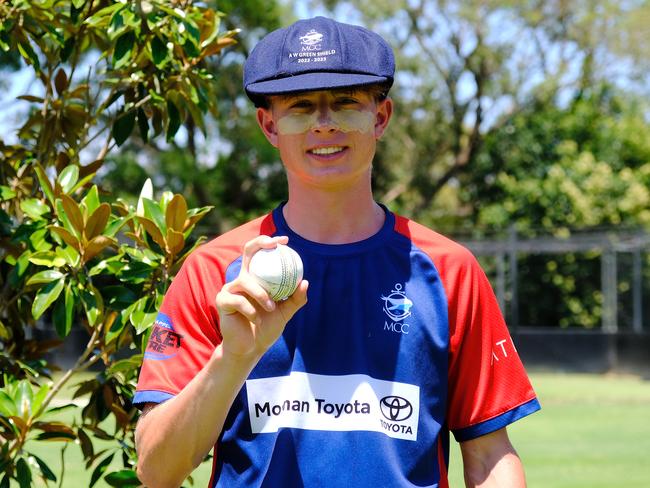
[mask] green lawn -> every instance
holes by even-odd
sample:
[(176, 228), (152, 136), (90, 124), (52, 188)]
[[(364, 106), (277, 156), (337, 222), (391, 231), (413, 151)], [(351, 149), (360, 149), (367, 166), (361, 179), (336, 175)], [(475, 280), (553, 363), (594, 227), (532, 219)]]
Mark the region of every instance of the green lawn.
[[(603, 488), (607, 487), (646, 488), (650, 485), (650, 382), (631, 376), (609, 376), (539, 373), (530, 375), (542, 405), (542, 410), (516, 423), (509, 428), (510, 436), (524, 463), (529, 487), (534, 488)], [(65, 487), (87, 487), (90, 475), (80, 461), (79, 447), (71, 443), (66, 453), (66, 468)], [(51, 463), (57, 474), (60, 464), (60, 443), (37, 443), (31, 446), (37, 454)], [(456, 444), (452, 442), (450, 477), (451, 487), (463, 487), (460, 453)], [(211, 468), (207, 462), (194, 472), (195, 486), (206, 487)], [(112, 465), (119, 467), (116, 459)], [(108, 486), (100, 482), (96, 486)]]
[[(543, 409), (509, 427), (510, 437), (524, 463), (529, 488), (575, 488), (650, 487), (650, 382), (628, 376), (567, 375), (546, 373), (530, 375)], [(450, 477), (451, 487), (463, 487), (462, 465), (457, 444), (453, 443)]]

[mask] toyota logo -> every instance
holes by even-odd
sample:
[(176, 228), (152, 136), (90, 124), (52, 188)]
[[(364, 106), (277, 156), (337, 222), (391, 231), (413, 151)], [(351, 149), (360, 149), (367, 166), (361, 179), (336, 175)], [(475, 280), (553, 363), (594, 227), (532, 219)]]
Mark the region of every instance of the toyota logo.
[(407, 419), (413, 414), (413, 408), (410, 402), (403, 397), (395, 396), (386, 396), (380, 400), (380, 405), (381, 411), (385, 418), (391, 421), (402, 421)]

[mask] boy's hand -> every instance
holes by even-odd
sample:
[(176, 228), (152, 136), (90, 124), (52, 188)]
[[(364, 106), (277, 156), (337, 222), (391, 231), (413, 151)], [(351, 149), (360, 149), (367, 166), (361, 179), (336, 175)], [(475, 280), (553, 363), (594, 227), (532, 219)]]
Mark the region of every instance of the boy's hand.
[(260, 236), (245, 244), (240, 274), (236, 279), (226, 284), (217, 295), (216, 302), (219, 315), (223, 354), (245, 359), (259, 358), (281, 335), (287, 323), (298, 309), (307, 302), (308, 281), (302, 280), (293, 295), (281, 302), (273, 302), (267, 293), (250, 274), (248, 270), (250, 261), (255, 252), (263, 248), (273, 248), (280, 244), (286, 244), (288, 240), (287, 236), (277, 237)]

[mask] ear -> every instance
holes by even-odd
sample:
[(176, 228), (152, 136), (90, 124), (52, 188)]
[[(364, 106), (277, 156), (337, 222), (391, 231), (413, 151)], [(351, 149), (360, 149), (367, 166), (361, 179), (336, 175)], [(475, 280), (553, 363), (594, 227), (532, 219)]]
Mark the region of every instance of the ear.
[(277, 147), (277, 126), (274, 119), (273, 114), (271, 109), (261, 108), (257, 108), (257, 122), (268, 141), (275, 147)]
[(377, 139), (381, 138), (387, 127), (392, 115), (393, 111), (393, 104), (392, 99), (386, 98), (377, 104), (376, 120), (374, 130), (376, 140)]

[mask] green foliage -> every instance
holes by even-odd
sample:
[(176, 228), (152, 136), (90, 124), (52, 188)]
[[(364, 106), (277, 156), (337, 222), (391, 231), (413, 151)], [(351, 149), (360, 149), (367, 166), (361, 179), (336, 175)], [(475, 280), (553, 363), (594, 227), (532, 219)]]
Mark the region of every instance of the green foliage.
[(628, 98), (606, 86), (600, 89), (594, 88), (589, 96), (580, 98), (566, 108), (537, 104), (511, 118), (504, 126), (486, 139), (485, 150), (478, 159), (475, 173), (466, 179), (464, 198), (468, 201), (480, 201), (483, 205), (476, 214), (475, 224), (494, 229), (505, 229), (515, 221), (519, 230), (527, 233), (543, 231), (566, 236), (571, 229), (612, 225), (649, 226), (650, 220), (650, 128), (633, 97)]
[[(288, 8), (284, 10), (274, 2), (255, 0), (243, 2), (229, 0), (219, 3), (219, 8), (228, 14), (221, 21), (230, 30), (236, 25), (243, 30), (236, 45), (229, 49), (227, 55), (207, 62), (206, 68), (213, 76), (218, 96), (214, 100), (218, 117), (206, 119), (204, 134), (201, 128), (188, 121), (179, 130), (179, 136), (166, 145), (147, 144), (141, 138), (132, 138), (123, 145), (120, 152), (108, 157), (101, 178), (103, 187), (129, 201), (137, 197), (139, 189), (136, 183), (146, 177), (146, 173), (155, 174), (157, 184), (186, 196), (189, 205), (201, 207), (216, 202), (220, 202), (202, 223), (202, 228), (214, 235), (229, 229), (247, 219), (265, 212), (287, 197), (284, 173), (277, 151), (267, 142), (256, 123), (254, 106), (247, 100), (241, 85), (243, 60), (254, 44), (264, 32), (280, 27), (281, 23), (290, 22), (292, 14)], [(137, 161), (146, 161), (141, 167)]]
[[(481, 231), (504, 232), (513, 225), (522, 236), (553, 235), (559, 238), (569, 237), (581, 229), (592, 229), (601, 227), (648, 228), (650, 219), (650, 128), (641, 112), (642, 103), (606, 85), (594, 88), (563, 108), (535, 101), (530, 108), (511, 117), (501, 128), (488, 136), (473, 173), (462, 179), (461, 197), (467, 204), (480, 203), (468, 224)], [(596, 328), (602, 323), (603, 303), (601, 288), (601, 252), (569, 253), (551, 256), (534, 255), (520, 256), (519, 275), (536, 278), (519, 280), (520, 315), (527, 325), (557, 324), (562, 327)]]
[[(139, 485), (135, 472), (134, 429), (138, 414), (131, 401), (148, 333), (169, 283), (188, 254), (203, 240), (192, 237), (196, 225), (211, 208), (191, 208), (182, 195), (166, 191), (156, 200), (150, 181), (145, 184), (137, 204), (110, 197), (95, 181), (109, 151), (133, 138), (136, 125), (140, 139), (172, 138), (186, 119), (203, 128), (205, 114), (216, 112), (214, 75), (205, 70), (208, 58), (234, 42), (234, 30), (220, 32), (221, 14), (210, 8), (188, 2), (174, 6), (162, 1), (61, 1), (0, 2), (0, 50), (17, 56), (32, 70), (41, 94), (20, 96), (31, 107), (18, 131), (19, 143), (10, 146), (0, 141), (0, 367), (3, 373), (0, 395), (0, 485), (5, 486), (12, 480), (25, 487), (38, 478), (46, 482), (63, 482), (42, 459), (26, 449), (26, 442), (78, 443), (88, 470), (92, 469), (90, 486), (102, 479), (113, 487)], [(70, 424), (50, 418), (54, 412), (74, 405), (52, 406), (64, 385), (78, 373), (96, 365), (103, 366), (95, 378), (77, 385), (74, 397), (86, 401), (80, 420)], [(84, 331), (88, 342), (73, 367), (53, 383), (48, 380), (56, 366), (48, 361), (46, 352), (70, 339), (73, 331)], [(92, 439), (114, 439), (113, 449), (95, 452)], [(108, 466), (116, 454), (123, 461), (123, 469), (108, 473)], [(114, 419), (115, 430), (108, 432), (99, 424), (108, 417)], [(41, 337), (51, 330), (50, 338)]]

